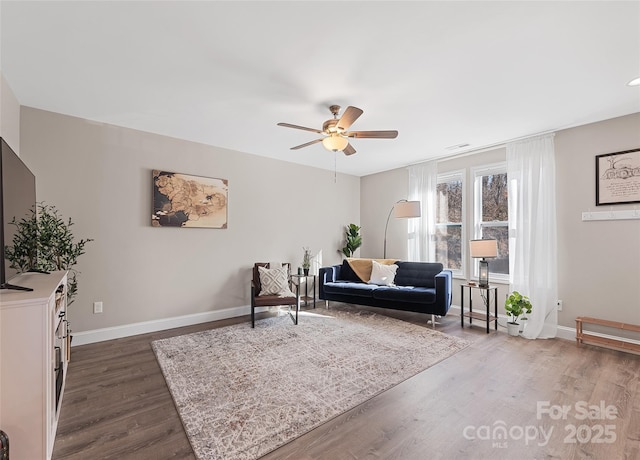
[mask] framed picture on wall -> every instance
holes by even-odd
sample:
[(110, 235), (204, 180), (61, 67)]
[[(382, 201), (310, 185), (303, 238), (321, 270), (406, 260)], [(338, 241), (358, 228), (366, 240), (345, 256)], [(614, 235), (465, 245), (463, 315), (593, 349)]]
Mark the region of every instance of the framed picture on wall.
[(211, 178), (157, 170), (153, 170), (153, 211), (151, 224), (155, 227), (172, 227), (227, 228), (227, 215), (228, 181), (224, 179)]
[(631, 150), (600, 155), (596, 155), (596, 206), (605, 205), (635, 203), (640, 203), (640, 148)]

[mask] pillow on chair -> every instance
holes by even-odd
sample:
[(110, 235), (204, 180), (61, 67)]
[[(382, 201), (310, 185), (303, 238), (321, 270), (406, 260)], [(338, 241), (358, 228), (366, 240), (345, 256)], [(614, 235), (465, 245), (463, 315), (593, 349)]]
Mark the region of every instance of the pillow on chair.
[(261, 289), (259, 296), (270, 295), (276, 295), (280, 297), (295, 297), (295, 294), (289, 289), (288, 278), (288, 269), (285, 267), (270, 269), (260, 266), (258, 267), (260, 279)]

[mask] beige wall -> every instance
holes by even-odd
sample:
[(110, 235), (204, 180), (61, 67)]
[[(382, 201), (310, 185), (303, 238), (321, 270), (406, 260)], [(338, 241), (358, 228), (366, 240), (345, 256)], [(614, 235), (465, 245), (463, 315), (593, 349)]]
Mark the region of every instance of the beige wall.
[(559, 313), (559, 324), (574, 328), (576, 316), (592, 316), (631, 323), (640, 324), (640, 220), (608, 221), (581, 221), (582, 212), (610, 210), (640, 209), (640, 205), (595, 206), (595, 155), (640, 148), (640, 113), (561, 131), (556, 134), (555, 141), (557, 176), (557, 208), (559, 255), (558, 261), (559, 275), (559, 296), (564, 302), (563, 311)]
[(3, 76), (0, 72), (0, 135), (15, 152), (20, 155), (20, 105), (13, 92)]
[[(296, 267), (301, 263), (303, 245), (315, 251), (322, 250), (325, 264), (339, 263), (345, 223), (360, 221), (360, 181), (358, 177), (339, 174), (335, 184), (332, 172), (166, 137), (23, 107), (21, 124), (22, 152), (37, 178), (38, 199), (54, 205), (67, 217), (73, 217), (75, 236), (95, 239), (80, 260), (79, 296), (70, 308), (70, 318), (75, 332), (161, 319), (249, 305), (250, 270), (254, 261), (289, 260)], [(153, 228), (150, 224), (152, 209), (151, 169), (156, 169), (229, 179), (229, 204), (228, 229), (203, 229)], [(92, 314), (93, 301), (104, 301), (104, 314)]]
[[(555, 137), (555, 145), (557, 168), (557, 184), (559, 297), (564, 301), (563, 311), (559, 313), (559, 325), (575, 328), (575, 317), (587, 315), (640, 324), (640, 220), (589, 222), (582, 222), (580, 213), (595, 209), (595, 155), (631, 149), (640, 148), (640, 113), (627, 116), (574, 128), (558, 131)], [(369, 240), (363, 243), (363, 252), (368, 257), (379, 257), (381, 253), (384, 225), (390, 206), (398, 199), (406, 197), (408, 182), (406, 167), (361, 178), (361, 212), (363, 228), (373, 228)], [(504, 147), (489, 151), (439, 162), (439, 173), (467, 168), (468, 175), (472, 167), (506, 160), (506, 153)], [(406, 244), (403, 232), (407, 229), (390, 223), (388, 249), (392, 244), (397, 249), (393, 255), (400, 254)], [(509, 289), (509, 285), (496, 283), (499, 287), (498, 303), (501, 310), (504, 299)], [(460, 280), (454, 280), (454, 304), (460, 305)], [(640, 209), (640, 205), (618, 205), (607, 209)], [(471, 222), (472, 210), (471, 203), (467, 203), (466, 215)], [(467, 279), (471, 279), (470, 262), (467, 258)], [(471, 187), (472, 177), (467, 175), (467, 187)]]
[[(367, 176), (361, 178), (361, 192), (360, 196), (361, 216), (361, 222), (363, 242), (360, 252), (360, 257), (383, 258), (385, 224), (391, 209), (397, 201), (408, 197), (408, 171), (405, 167), (385, 172)], [(407, 259), (407, 219), (397, 219), (392, 216), (389, 221), (387, 236), (387, 258)]]

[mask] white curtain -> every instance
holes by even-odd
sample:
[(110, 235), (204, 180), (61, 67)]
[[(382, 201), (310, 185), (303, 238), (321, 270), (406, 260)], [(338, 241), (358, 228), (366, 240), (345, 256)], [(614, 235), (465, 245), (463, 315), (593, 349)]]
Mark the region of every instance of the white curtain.
[(554, 134), (549, 134), (507, 144), (507, 171), (509, 183), (510, 273), (512, 280), (511, 288), (530, 298), (533, 308), (522, 336), (530, 339), (555, 337), (557, 332), (557, 260), (556, 205)]
[(413, 261), (435, 261), (435, 217), (437, 174), (437, 161), (431, 161), (409, 167), (409, 201), (417, 200), (421, 202), (421, 218), (408, 219), (408, 260)]

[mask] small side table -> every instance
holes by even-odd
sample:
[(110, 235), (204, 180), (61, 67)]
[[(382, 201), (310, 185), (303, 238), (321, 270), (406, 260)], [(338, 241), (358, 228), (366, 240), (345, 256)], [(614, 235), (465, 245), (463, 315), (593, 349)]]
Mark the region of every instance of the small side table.
[[(316, 309), (316, 279), (317, 275), (311, 275), (313, 274), (306, 275), (292, 274), (291, 277), (297, 279), (297, 281), (299, 286), (304, 278), (304, 288), (305, 294), (304, 296), (300, 296), (300, 300), (304, 302), (304, 307), (308, 306), (311, 301), (313, 301), (313, 308)], [(311, 281), (312, 287), (312, 296), (309, 295), (309, 290), (308, 288)]]
[[(465, 284), (461, 284), (461, 327), (464, 328), (464, 318), (468, 316), (470, 325), (471, 325), (473, 319), (481, 320), (486, 322), (486, 332), (489, 333), (491, 320), (495, 322), (495, 331), (498, 327), (497, 296), (497, 286), (481, 287), (477, 285)], [(484, 299), (486, 309), (486, 313), (473, 312), (472, 289), (477, 289), (481, 291), (485, 291), (486, 295)], [(468, 288), (469, 304), (469, 312), (465, 312), (464, 301), (465, 288)], [(494, 306), (494, 314), (490, 314), (491, 295), (490, 295), (493, 290)]]

